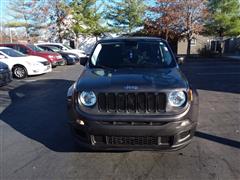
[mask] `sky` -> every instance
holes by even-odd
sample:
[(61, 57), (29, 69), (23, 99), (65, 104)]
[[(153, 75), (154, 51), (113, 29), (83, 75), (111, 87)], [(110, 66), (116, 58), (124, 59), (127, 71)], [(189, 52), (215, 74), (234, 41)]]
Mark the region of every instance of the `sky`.
[(0, 14), (1, 22), (4, 21), (6, 21), (9, 17), (7, 14), (7, 8), (6, 8), (8, 3), (12, 0), (0, 0)]

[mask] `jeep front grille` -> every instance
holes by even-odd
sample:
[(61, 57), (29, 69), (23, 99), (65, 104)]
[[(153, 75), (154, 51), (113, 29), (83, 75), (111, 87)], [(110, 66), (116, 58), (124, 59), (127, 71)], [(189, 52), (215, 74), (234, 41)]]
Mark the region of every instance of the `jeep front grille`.
[(166, 97), (165, 93), (102, 93), (98, 94), (98, 105), (99, 111), (104, 112), (123, 112), (138, 113), (136, 112), (143, 113), (147, 112), (152, 113), (161, 112), (165, 111), (166, 103)]

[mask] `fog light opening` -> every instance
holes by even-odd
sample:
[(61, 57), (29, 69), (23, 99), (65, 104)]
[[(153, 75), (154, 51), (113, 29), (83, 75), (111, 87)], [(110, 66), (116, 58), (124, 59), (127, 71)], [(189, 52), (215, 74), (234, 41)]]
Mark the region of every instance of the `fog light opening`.
[(163, 137), (158, 137), (158, 145), (169, 145), (170, 143), (170, 138), (167, 136), (161, 136)]
[(76, 122), (81, 125), (84, 126), (85, 125), (84, 121), (80, 120), (77, 120)]
[(186, 131), (181, 133), (180, 132), (178, 142), (182, 142), (189, 138), (191, 133), (191, 131)]

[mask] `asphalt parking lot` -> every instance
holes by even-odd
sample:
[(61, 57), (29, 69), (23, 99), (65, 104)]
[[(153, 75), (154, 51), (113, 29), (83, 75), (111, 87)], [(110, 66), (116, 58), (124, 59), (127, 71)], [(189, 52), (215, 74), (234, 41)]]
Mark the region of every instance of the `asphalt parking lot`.
[(240, 62), (231, 61), (226, 59), (221, 61), (198, 61), (186, 64), (181, 67), (190, 81), (198, 90), (200, 98), (200, 114), (197, 132), (191, 144), (182, 150), (174, 152), (141, 151), (125, 152), (77, 152), (67, 123), (66, 102), (66, 95), (68, 87), (76, 80), (81, 72), (81, 65), (56, 67), (52, 72), (42, 76), (31, 77), (24, 80), (15, 80), (7, 86), (0, 88), (0, 179), (121, 179), (223, 179), (240, 179), (240, 66)]

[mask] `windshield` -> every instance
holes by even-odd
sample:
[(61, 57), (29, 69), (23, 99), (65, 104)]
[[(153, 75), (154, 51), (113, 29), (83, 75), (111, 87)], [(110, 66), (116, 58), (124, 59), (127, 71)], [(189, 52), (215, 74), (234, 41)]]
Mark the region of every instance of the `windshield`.
[(49, 48), (53, 51), (56, 52), (60, 51), (62, 50), (58, 47), (54, 46), (46, 46)]
[(18, 51), (11, 49), (0, 49), (0, 51), (11, 57), (24, 57), (27, 56)]
[(63, 46), (69, 50), (73, 49), (69, 46), (64, 44)]
[(37, 46), (33, 45), (27, 45), (27, 47), (28, 47), (34, 51), (45, 51), (43, 49)]
[(162, 68), (175, 66), (175, 62), (169, 49), (165, 43), (161, 42), (145, 42), (129, 41), (124, 42), (106, 43), (98, 44), (96, 47), (91, 58), (90, 67), (98, 67), (121, 68), (130, 67), (145, 68)]

